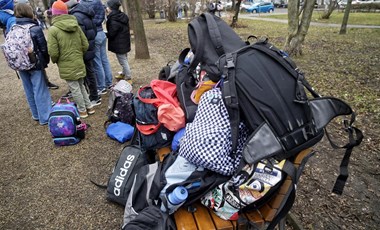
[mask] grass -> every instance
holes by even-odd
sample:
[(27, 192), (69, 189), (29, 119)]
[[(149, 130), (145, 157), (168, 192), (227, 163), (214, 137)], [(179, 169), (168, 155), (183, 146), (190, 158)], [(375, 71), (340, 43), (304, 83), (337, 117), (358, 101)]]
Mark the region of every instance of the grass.
[[(380, 14), (378, 13), (367, 13), (351, 12), (349, 16), (348, 24), (355, 25), (380, 25)], [(321, 19), (321, 17), (323, 13), (323, 11), (314, 11), (312, 18), (312, 22), (328, 23), (333, 24), (341, 24), (343, 19), (344, 12), (336, 12), (338, 11), (333, 12), (329, 19)], [(266, 17), (278, 19), (283, 19), (287, 20), (287, 16), (286, 14), (282, 15), (277, 15), (261, 14), (266, 16)]]

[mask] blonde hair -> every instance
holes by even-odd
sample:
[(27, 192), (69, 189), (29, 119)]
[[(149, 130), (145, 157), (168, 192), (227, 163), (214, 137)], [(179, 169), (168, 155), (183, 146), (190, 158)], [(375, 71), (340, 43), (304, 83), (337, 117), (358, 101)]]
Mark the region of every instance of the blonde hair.
[(24, 17), (33, 19), (34, 17), (33, 9), (32, 8), (29, 4), (23, 3), (19, 3), (15, 5), (14, 10), (14, 14), (16, 18), (20, 18)]

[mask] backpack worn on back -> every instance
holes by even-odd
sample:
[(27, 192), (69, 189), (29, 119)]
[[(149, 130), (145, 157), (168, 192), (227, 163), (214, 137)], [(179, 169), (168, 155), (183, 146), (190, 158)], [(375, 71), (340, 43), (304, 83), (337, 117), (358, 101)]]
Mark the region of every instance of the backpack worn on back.
[[(223, 99), (228, 110), (231, 122), (232, 142), (232, 149), (236, 151), (238, 135), (238, 127), (241, 119), (246, 124), (250, 131), (250, 136), (243, 151), (243, 158), (246, 163), (251, 164), (257, 163), (261, 160), (273, 157), (278, 160), (286, 159), (293, 156), (301, 151), (314, 145), (320, 141), (324, 134), (324, 127), (335, 117), (341, 115), (351, 115), (351, 121), (346, 123), (346, 129), (349, 134), (349, 143), (342, 148), (346, 148), (346, 153), (341, 165), (342, 170), (333, 191), (341, 195), (348, 174), (346, 170), (352, 148), (360, 144), (363, 137), (361, 131), (351, 125), (355, 119), (355, 115), (349, 105), (338, 99), (330, 97), (320, 97), (312, 88), (306, 80), (303, 74), (285, 52), (281, 51), (266, 40), (257, 42), (251, 45), (244, 44), (232, 29), (228, 30), (230, 40), (226, 43), (223, 38), (227, 24), (223, 21), (219, 21), (214, 17), (205, 13), (202, 17), (194, 19), (189, 25), (189, 38), (194, 57), (190, 65), (193, 69), (198, 63), (216, 80), (222, 79)], [(214, 52), (204, 52), (198, 48), (204, 46), (208, 49), (214, 49)], [(306, 93), (305, 88), (317, 99), (309, 100)], [(204, 32), (204, 27), (210, 27), (208, 32)], [(234, 48), (230, 48), (230, 43), (236, 44)], [(209, 26), (218, 22), (215, 27)], [(203, 31), (199, 33), (193, 31)]]
[(85, 132), (87, 129), (87, 125), (80, 121), (79, 113), (77, 108), (73, 102), (71, 102), (67, 99), (66, 103), (62, 103), (60, 98), (57, 103), (52, 107), (51, 112), (49, 116), (48, 125), (49, 130), (53, 138), (54, 143), (59, 146), (71, 145), (75, 145), (85, 138)]
[(10, 68), (14, 69), (12, 70), (24, 71), (32, 69), (36, 65), (37, 61), (37, 57), (34, 51), (34, 47), (32, 38), (30, 32), (30, 28), (36, 25), (32, 24), (28, 24), (24, 25), (14, 24), (5, 39), (5, 43), (1, 47), (3, 51), (6, 60)]

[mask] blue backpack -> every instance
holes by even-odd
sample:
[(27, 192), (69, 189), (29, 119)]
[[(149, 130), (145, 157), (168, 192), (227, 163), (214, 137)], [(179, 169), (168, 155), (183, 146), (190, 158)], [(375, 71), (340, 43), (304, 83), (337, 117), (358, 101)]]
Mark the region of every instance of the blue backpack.
[(52, 107), (51, 112), (49, 116), (48, 125), (49, 130), (52, 135), (54, 143), (59, 146), (74, 145), (78, 143), (85, 138), (85, 130), (87, 129), (87, 125), (81, 122), (78, 110), (74, 103), (69, 101), (66, 97), (66, 103), (61, 103), (61, 99)]

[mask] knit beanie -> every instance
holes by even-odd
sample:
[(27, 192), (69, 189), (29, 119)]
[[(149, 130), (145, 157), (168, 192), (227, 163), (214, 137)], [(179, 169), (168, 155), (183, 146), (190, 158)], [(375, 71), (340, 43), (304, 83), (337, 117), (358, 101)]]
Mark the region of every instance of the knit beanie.
[(108, 7), (113, 10), (118, 10), (121, 5), (119, 0), (111, 0), (107, 1), (107, 7)]
[(60, 0), (59, 0), (55, 2), (54, 2), (51, 8), (52, 10), (52, 15), (57, 15), (68, 14), (68, 9), (65, 3)]

